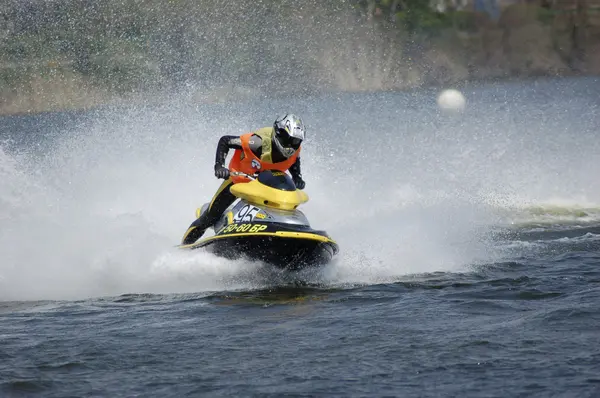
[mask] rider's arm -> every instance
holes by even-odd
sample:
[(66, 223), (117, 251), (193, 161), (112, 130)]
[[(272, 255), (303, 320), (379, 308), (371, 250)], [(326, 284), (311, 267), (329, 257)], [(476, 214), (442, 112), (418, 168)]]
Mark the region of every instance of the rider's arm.
[(290, 173), (292, 176), (294, 180), (298, 178), (302, 179), (301, 170), (301, 166), (300, 159), (299, 155), (296, 159), (295, 163), (289, 168)]
[(242, 149), (240, 136), (230, 136), (226, 135), (221, 137), (219, 141), (217, 146), (215, 164), (220, 166), (224, 166), (229, 149)]

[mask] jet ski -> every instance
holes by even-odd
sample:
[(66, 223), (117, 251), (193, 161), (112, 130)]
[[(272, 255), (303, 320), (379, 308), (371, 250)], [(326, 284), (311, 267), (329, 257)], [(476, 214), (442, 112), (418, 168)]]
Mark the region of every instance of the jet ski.
[[(246, 258), (261, 261), (280, 268), (293, 270), (307, 267), (323, 265), (331, 261), (339, 250), (338, 245), (326, 232), (312, 229), (307, 218), (297, 207), (309, 200), (307, 194), (301, 190), (296, 189), (294, 182), (288, 174), (280, 171), (266, 170), (254, 176), (236, 172), (231, 174), (249, 178), (251, 182), (235, 184), (230, 188), (232, 194), (238, 198), (224, 213), (212, 228), (215, 234), (188, 245), (177, 246), (184, 250), (204, 249), (216, 255), (230, 259)], [(196, 217), (200, 217), (208, 207), (208, 203), (196, 211)]]

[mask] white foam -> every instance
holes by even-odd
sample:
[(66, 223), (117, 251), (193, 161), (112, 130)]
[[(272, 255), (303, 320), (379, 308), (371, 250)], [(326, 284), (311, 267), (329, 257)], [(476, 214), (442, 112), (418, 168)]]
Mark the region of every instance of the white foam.
[[(599, 179), (582, 164), (597, 164), (598, 142), (583, 139), (593, 131), (578, 131), (579, 141), (555, 127), (553, 140), (549, 140), (545, 120), (527, 118), (527, 124), (510, 124), (499, 111), (469, 112), (469, 117), (430, 119), (431, 114), (419, 109), (412, 114), (393, 103), (377, 103), (381, 114), (362, 103), (326, 103), (333, 108), (340, 105), (344, 119), (317, 103), (304, 108), (312, 130), (303, 152), (303, 172), (311, 201), (303, 208), (315, 228), (327, 230), (341, 245), (340, 256), (320, 273), (310, 274), (311, 280), (323, 284), (380, 283), (414, 273), (468, 270), (469, 264), (495, 261), (495, 246), (486, 237), (492, 225), (528, 219), (527, 207), (555, 198), (574, 199), (600, 197)], [(287, 280), (278, 273), (251, 263), (226, 261), (202, 252), (181, 254), (172, 250), (193, 218), (195, 209), (212, 196), (220, 183), (212, 174), (216, 142), (222, 134), (240, 134), (279, 113), (268, 103), (254, 117), (262, 121), (244, 119), (224, 106), (222, 116), (143, 111), (101, 118), (84, 128), (60, 132), (61, 138), (41, 156), (17, 156), (0, 151), (0, 253), (0, 300), (74, 298), (134, 293), (192, 292), (259, 288)]]

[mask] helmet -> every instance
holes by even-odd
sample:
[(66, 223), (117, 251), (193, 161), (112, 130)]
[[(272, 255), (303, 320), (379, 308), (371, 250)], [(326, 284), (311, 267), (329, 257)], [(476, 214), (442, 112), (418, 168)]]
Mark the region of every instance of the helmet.
[(300, 146), (305, 137), (305, 129), (302, 120), (293, 114), (289, 114), (279, 117), (274, 123), (273, 129), (274, 127), (273, 141), (279, 152), (289, 159)]

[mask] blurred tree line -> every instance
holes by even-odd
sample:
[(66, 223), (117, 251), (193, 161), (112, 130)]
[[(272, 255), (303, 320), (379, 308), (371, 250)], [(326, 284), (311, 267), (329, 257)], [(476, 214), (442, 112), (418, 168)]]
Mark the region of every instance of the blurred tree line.
[[(488, 18), (457, 6), (457, 0), (241, 0), (4, 0), (0, 5), (0, 91), (5, 98), (27, 90), (34, 92), (33, 78), (41, 88), (45, 81), (81, 82), (79, 90), (85, 92), (99, 88), (117, 94), (179, 90), (192, 86), (200, 90), (228, 85), (257, 88), (264, 92), (308, 91), (331, 88), (346, 89), (395, 89), (417, 84), (461, 79), (496, 68), (496, 75), (526, 68), (502, 63), (521, 44), (517, 38), (512, 41), (507, 33), (513, 26), (520, 27), (524, 20), (556, 25), (563, 30), (561, 42), (547, 44), (557, 50), (577, 47), (570, 38), (582, 31), (578, 10), (558, 25), (549, 5), (557, 1), (544, 0), (534, 7), (519, 9), (492, 26)], [(548, 37), (550, 31), (539, 27), (527, 33)]]
[(430, 32), (456, 22), (456, 18), (432, 10), (427, 0), (355, 1), (345, 0), (326, 2), (310, 1), (146, 0), (6, 0), (0, 7), (0, 68), (3, 82), (18, 81), (37, 71), (70, 68), (97, 83), (122, 92), (177, 86), (193, 81), (215, 85), (231, 83), (249, 85), (259, 81), (268, 86), (269, 82), (294, 85), (294, 81), (306, 81), (316, 65), (311, 65), (315, 46), (322, 50), (322, 39), (334, 45), (344, 34), (357, 35), (351, 25), (371, 20), (374, 5), (391, 17), (388, 22), (407, 32)]
[(205, 1), (179, 0), (49, 0), (10, 0), (0, 8), (0, 55), (0, 68), (5, 69), (4, 81), (30, 75), (35, 68), (44, 69), (48, 67), (71, 68), (98, 83), (119, 91), (141, 90), (157, 87), (179, 85), (189, 81), (201, 81), (221, 84), (226, 82), (268, 78), (278, 70), (271, 66), (282, 65), (292, 69), (295, 61), (293, 51), (278, 51), (277, 45), (285, 38), (287, 31), (284, 18), (285, 10), (279, 10), (267, 2), (209, 0)]

